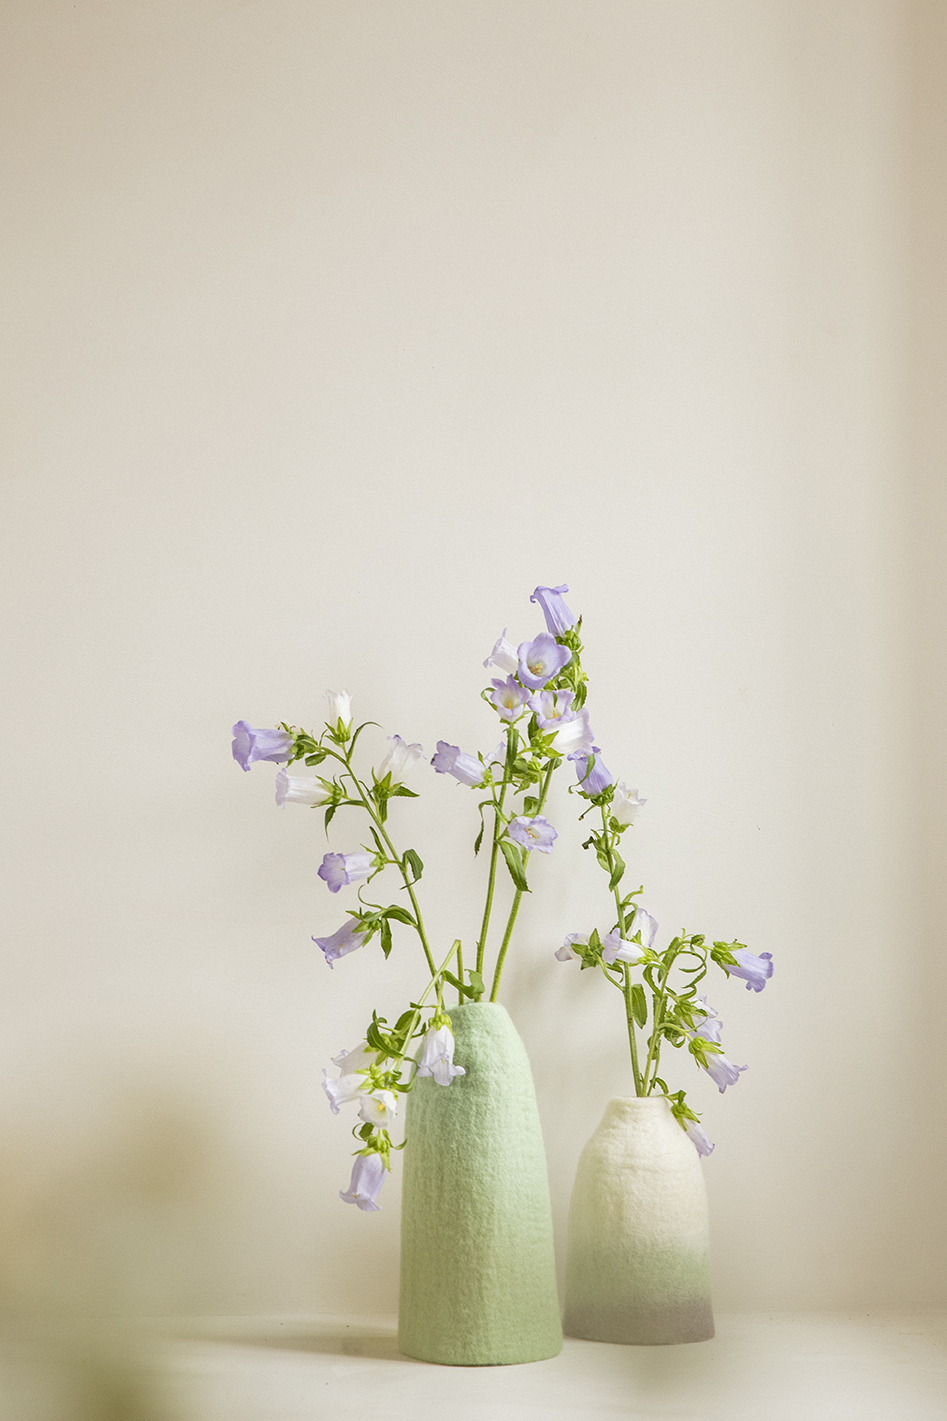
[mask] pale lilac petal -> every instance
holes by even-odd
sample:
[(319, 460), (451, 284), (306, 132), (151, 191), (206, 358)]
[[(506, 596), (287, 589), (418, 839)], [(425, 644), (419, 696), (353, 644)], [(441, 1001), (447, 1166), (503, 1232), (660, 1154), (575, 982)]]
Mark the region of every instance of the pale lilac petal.
[(430, 1028), (425, 1035), (422, 1052), (417, 1072), (418, 1077), (432, 1076), (439, 1085), (449, 1086), (455, 1076), (466, 1074), (465, 1069), (453, 1064), (453, 1054), (455, 1047), (455, 1040), (451, 1030), (446, 1024), (436, 1028)]
[(703, 1128), (698, 1122), (686, 1118), (683, 1122), (685, 1131), (697, 1149), (699, 1154), (703, 1156), (709, 1156), (716, 1146), (710, 1141)]
[(585, 754), (572, 754), (567, 757), (575, 762), (577, 778), (581, 788), (581, 793), (590, 796), (599, 795), (606, 788), (613, 783), (613, 778), (599, 755), (595, 755), (594, 763), (589, 769), (589, 757)]
[(323, 952), (330, 969), (337, 959), (361, 947), (367, 938), (367, 930), (362, 929), (358, 919), (352, 917), (331, 937), (312, 939)]
[(532, 642), (521, 644), (518, 649), (518, 678), (524, 685), (536, 690), (541, 689), (565, 667), (572, 659), (572, 654), (568, 647), (563, 646), (556, 642), (553, 636), (547, 632), (539, 634)]
[(592, 753), (594, 737), (590, 724), (588, 710), (584, 709), (569, 716), (559, 723), (559, 727), (552, 741), (552, 747), (556, 754), (570, 758), (577, 754), (587, 755)]
[(562, 594), (569, 591), (567, 583), (554, 588), (537, 586), (530, 598), (531, 602), (538, 603), (543, 611), (549, 633), (554, 636), (561, 635), (574, 626), (576, 619), (563, 600)]
[(322, 806), (330, 802), (332, 796), (320, 779), (306, 776), (292, 776), (283, 771), (279, 771), (275, 781), (277, 806), (283, 807), (288, 803), (297, 803), (312, 807)]
[(745, 948), (738, 948), (732, 952), (737, 961), (736, 965), (727, 964), (725, 968), (730, 974), (746, 980), (748, 990), (760, 993), (773, 973), (772, 953), (765, 952), (757, 956)]
[(538, 725), (545, 730), (556, 730), (575, 718), (577, 713), (570, 709), (576, 694), (570, 690), (544, 691), (532, 694), (528, 702), (529, 707), (536, 716)]
[(330, 1079), (327, 1069), (324, 1069), (322, 1087), (328, 1098), (334, 1114), (339, 1114), (339, 1106), (358, 1099), (363, 1093), (362, 1088), (365, 1083), (365, 1077), (357, 1074), (344, 1074), (336, 1079)]
[(430, 762), (438, 773), (447, 773), (468, 787), (480, 785), (484, 777), (484, 768), (475, 757), (460, 751), (459, 747), (450, 745), (443, 741), (437, 741), (437, 752)]
[(603, 939), (602, 960), (611, 966), (615, 961), (619, 961), (634, 965), (641, 961), (643, 954), (643, 949), (636, 944), (623, 939), (618, 931), (614, 930)]
[(511, 821), (507, 830), (509, 837), (528, 851), (535, 850), (544, 853), (552, 852), (554, 842), (558, 835), (554, 827), (542, 815), (531, 818), (520, 815)]
[(424, 753), (423, 748), (420, 743), (407, 744), (399, 735), (388, 737), (390, 748), (382, 764), (377, 772), (377, 779), (381, 780), (390, 773), (392, 783), (401, 783), (410, 770)]
[(525, 712), (529, 692), (517, 683), (512, 674), (505, 682), (495, 678), (492, 683), (494, 689), (490, 696), (490, 700), (502, 718), (512, 723), (520, 718)]
[(367, 1212), (378, 1211), (380, 1207), (376, 1201), (386, 1174), (384, 1162), (380, 1154), (374, 1152), (368, 1155), (358, 1155), (355, 1160), (348, 1192), (340, 1192), (340, 1197), (344, 1202), (356, 1204), (359, 1209)]
[(257, 761), (284, 762), (289, 759), (295, 737), (280, 729), (255, 729), (245, 721), (238, 721), (232, 728), (233, 741), (232, 748), (232, 756), (244, 771), (249, 771), (251, 765)]
[(336, 893), (344, 886), (367, 878), (371, 874), (374, 864), (374, 856), (366, 853), (358, 853), (346, 854), (330, 853), (325, 855), (317, 874), (326, 884), (330, 892)]
[(640, 940), (643, 946), (652, 949), (659, 926), (656, 920), (639, 904), (636, 908), (635, 916), (630, 929), (633, 936), (640, 933)]
[(724, 1056), (719, 1054), (707, 1055), (707, 1063), (703, 1068), (719, 1088), (720, 1093), (724, 1093), (727, 1087), (737, 1082), (741, 1073), (748, 1069), (748, 1067), (737, 1067)]
[(502, 672), (509, 674), (517, 672), (518, 660), (516, 649), (511, 643), (506, 640), (506, 628), (501, 636), (496, 642), (492, 651), (483, 664), (486, 669), (493, 667)]

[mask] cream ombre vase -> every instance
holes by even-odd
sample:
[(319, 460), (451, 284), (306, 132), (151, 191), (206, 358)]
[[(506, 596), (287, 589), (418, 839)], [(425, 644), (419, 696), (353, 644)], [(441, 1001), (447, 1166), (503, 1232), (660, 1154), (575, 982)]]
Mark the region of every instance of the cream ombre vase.
[(662, 1096), (613, 1098), (580, 1158), (570, 1206), (564, 1332), (571, 1337), (626, 1344), (661, 1345), (703, 1341), (715, 1336), (709, 1286), (709, 1230), (706, 1194), (699, 1155)]

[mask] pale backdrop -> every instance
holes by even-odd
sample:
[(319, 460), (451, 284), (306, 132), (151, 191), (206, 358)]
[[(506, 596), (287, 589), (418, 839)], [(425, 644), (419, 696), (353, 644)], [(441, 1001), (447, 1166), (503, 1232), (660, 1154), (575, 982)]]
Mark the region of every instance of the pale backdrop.
[[(7, 1290), (224, 1312), (390, 1311), (397, 1291), (398, 1174), (372, 1217), (340, 1204), (352, 1143), (318, 1088), (327, 1057), (358, 1039), (372, 1007), (392, 1013), (420, 984), (417, 949), (404, 937), (387, 967), (375, 946), (327, 970), (311, 940), (342, 920), (315, 872), (325, 846), (317, 816), (273, 806), (271, 765), (243, 776), (229, 757), (232, 721), (318, 723), (326, 687), (348, 687), (359, 713), (413, 740), (492, 748), (497, 725), (478, 697), (492, 640), (539, 630), (531, 588), (566, 581), (585, 622), (594, 724), (609, 765), (649, 798), (632, 837), (629, 871), (666, 930), (699, 929), (773, 952), (777, 974), (762, 997), (725, 983), (715, 990), (732, 1058), (751, 1067), (725, 1098), (682, 1059), (671, 1081), (689, 1086), (718, 1150), (707, 1163), (718, 1306), (852, 1307), (944, 1302), (942, 1076), (928, 1034), (940, 1029), (945, 987), (935, 898), (945, 782), (936, 648), (943, 629), (942, 496), (944, 12), (934, 5), (857, 0), (8, 0), (2, 11), (7, 385), (3, 530), (6, 939), (0, 1011)], [(611, 1094), (629, 1091), (621, 1017), (604, 986), (553, 960), (560, 939), (601, 917), (595, 865), (578, 860), (571, 802), (559, 789), (549, 811), (563, 833), (556, 855), (537, 865), (504, 995), (534, 1061), (561, 1247), (575, 1159)], [(479, 890), (473, 798), (428, 770), (392, 819), (426, 859), (425, 904), (439, 944), (474, 936)]]

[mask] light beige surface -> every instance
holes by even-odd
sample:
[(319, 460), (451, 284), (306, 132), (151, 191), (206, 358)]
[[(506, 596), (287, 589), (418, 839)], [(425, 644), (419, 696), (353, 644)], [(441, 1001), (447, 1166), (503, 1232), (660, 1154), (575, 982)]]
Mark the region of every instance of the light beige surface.
[(333, 1319), (221, 1324), (217, 1330), (250, 1339), (245, 1346), (191, 1342), (170, 1353), (171, 1397), (176, 1399), (181, 1421), (340, 1421), (382, 1414), (394, 1421), (410, 1421), (429, 1413), (450, 1416), (451, 1421), (519, 1421), (523, 1417), (557, 1421), (604, 1421), (608, 1418), (660, 1421), (941, 1421), (947, 1409), (947, 1318), (943, 1315), (724, 1315), (714, 1341), (678, 1348), (637, 1348), (568, 1340), (559, 1358), (514, 1368), (443, 1369), (405, 1360), (396, 1353), (394, 1320)]
[[(352, 1144), (317, 1088), (327, 1059), (418, 990), (419, 964), (403, 943), (385, 968), (375, 948), (326, 970), (309, 938), (333, 930), (342, 912), (314, 876), (324, 846), (312, 815), (273, 807), (271, 770), (241, 775), (228, 755), (232, 721), (317, 720), (326, 686), (351, 689), (358, 712), (413, 740), (492, 748), (496, 727), (479, 700), (483, 658), (504, 625), (516, 639), (539, 626), (525, 599), (535, 583), (568, 581), (586, 621), (593, 721), (608, 765), (647, 796), (628, 862), (663, 930), (704, 930), (774, 952), (777, 973), (763, 995), (715, 990), (731, 1058), (751, 1067), (724, 1099), (688, 1062), (667, 1072), (688, 1085), (717, 1151), (707, 1165), (717, 1306), (900, 1306), (945, 1301), (942, 1006), (947, 990), (939, 884), (944, 846), (944, 172), (947, 42), (942, 4), (862, 0), (9, 0), (0, 8), (5, 388), (1, 538), (4, 949), (0, 1018), (3, 1287), (22, 1300), (232, 1312), (393, 1309), (397, 1287), (397, 1181), (371, 1219), (339, 1204)], [(551, 957), (565, 933), (587, 930), (602, 914), (599, 879), (561, 792), (549, 809), (578, 870), (539, 863), (504, 994), (534, 1063), (561, 1243), (576, 1157), (609, 1096), (628, 1091), (621, 1016), (597, 986)], [(479, 916), (472, 802), (461, 788), (419, 773), (423, 819), (399, 804), (395, 823), (426, 860), (425, 901), (437, 941), (470, 936)]]

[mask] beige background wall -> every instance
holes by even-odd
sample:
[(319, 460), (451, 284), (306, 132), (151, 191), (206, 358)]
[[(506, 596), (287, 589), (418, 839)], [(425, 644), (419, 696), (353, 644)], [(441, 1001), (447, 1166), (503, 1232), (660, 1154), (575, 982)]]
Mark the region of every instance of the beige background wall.
[[(777, 974), (762, 997), (720, 985), (730, 1055), (751, 1068), (726, 1098), (679, 1062), (718, 1151), (708, 1163), (719, 1306), (848, 1307), (944, 1301), (942, 1072), (934, 1045), (946, 989), (936, 889), (944, 826), (942, 705), (945, 15), (940, 4), (594, 0), (8, 0), (1, 13), (8, 419), (4, 438), (4, 873), (8, 922), (0, 1010), (7, 1290), (82, 1294), (92, 1285), (143, 1306), (258, 1312), (394, 1308), (397, 1282), (397, 1181), (372, 1218), (339, 1204), (351, 1142), (317, 1088), (328, 1057), (419, 989), (419, 962), (407, 939), (386, 967), (375, 947), (327, 971), (312, 941), (342, 920), (314, 872), (325, 846), (315, 816), (273, 807), (271, 766), (241, 775), (229, 757), (230, 723), (317, 722), (326, 686), (350, 688), (360, 713), (411, 739), (490, 749), (497, 729), (479, 698), (483, 658), (504, 625), (519, 639), (539, 629), (531, 588), (567, 580), (586, 625), (594, 723), (609, 765), (647, 795), (629, 868), (659, 920), (774, 952)], [(593, 865), (562, 853), (540, 864), (504, 995), (534, 1060), (561, 1234), (576, 1157), (609, 1095), (628, 1091), (621, 1019), (604, 987), (553, 961), (560, 938), (597, 918), (600, 887)], [(423, 799), (394, 815), (427, 862), (425, 904), (439, 941), (474, 936), (479, 891), (473, 799), (438, 776), (417, 773)], [(549, 811), (569, 845), (572, 804), (561, 789)]]

